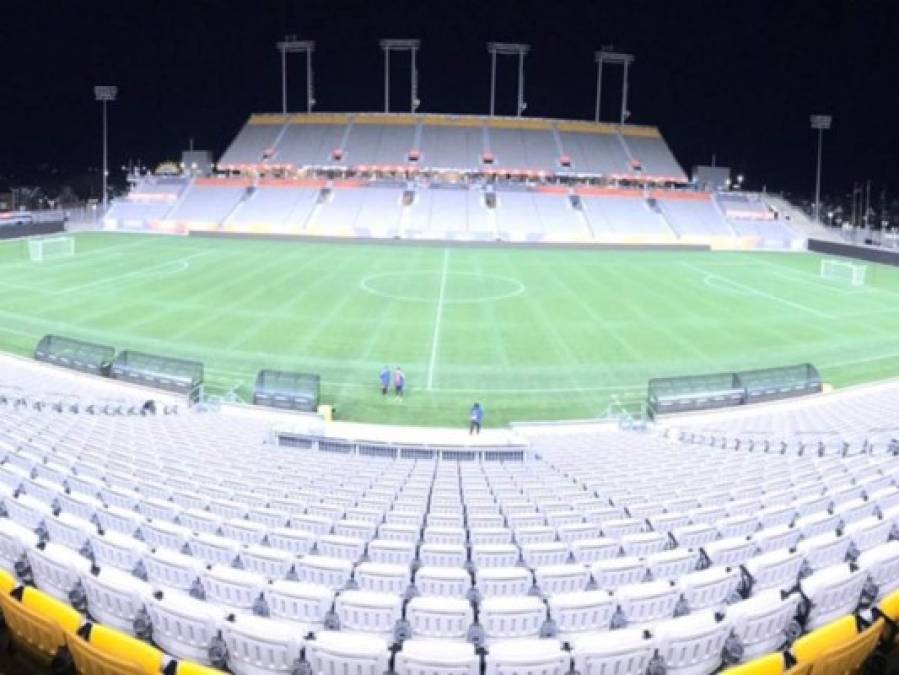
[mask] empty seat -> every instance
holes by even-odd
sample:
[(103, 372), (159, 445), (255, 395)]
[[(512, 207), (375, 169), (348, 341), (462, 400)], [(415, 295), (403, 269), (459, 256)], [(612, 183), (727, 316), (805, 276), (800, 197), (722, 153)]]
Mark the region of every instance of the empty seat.
[(564, 675), (570, 671), (570, 655), (562, 650), (558, 640), (518, 639), (513, 640), (494, 642), (489, 648), (485, 658), (485, 675), (521, 675), (525, 673), (532, 675)]
[(228, 666), (235, 675), (265, 675), (289, 672), (300, 662), (303, 644), (302, 636), (298, 634), (295, 625), (253, 615), (238, 615), (222, 623), (222, 637), (227, 648), (227, 658)]
[(94, 568), (80, 576), (85, 593), (88, 611), (91, 617), (104, 624), (130, 634), (135, 632), (135, 620), (145, 612), (145, 605), (153, 593), (150, 585), (127, 572), (111, 567), (101, 569)]
[(97, 510), (96, 515), (100, 528), (104, 531), (114, 531), (131, 536), (139, 532), (143, 521), (142, 517), (136, 512), (123, 509), (116, 507), (106, 507)]
[(844, 529), (844, 534), (849, 537), (856, 552), (860, 553), (883, 544), (889, 539), (893, 526), (892, 522), (881, 519), (876, 516), (869, 516), (850, 523)]
[(463, 545), (466, 541), (466, 531), (460, 526), (429, 526), (424, 529), (423, 536), (423, 543), (427, 544), (444, 545)]
[(145, 522), (140, 527), (145, 542), (152, 548), (166, 548), (178, 551), (182, 551), (186, 546), (192, 535), (192, 531), (186, 527), (162, 520)]
[(666, 534), (655, 532), (640, 533), (627, 535), (620, 538), (620, 544), (624, 555), (643, 557), (665, 550), (669, 540)]
[(179, 516), (179, 523), (184, 526), (198, 533), (217, 534), (221, 527), (223, 518), (217, 515), (201, 509), (184, 509)]
[(354, 578), (360, 589), (404, 595), (410, 584), (410, 573), (408, 565), (400, 565), (385, 563), (367, 562), (359, 564), (354, 573)]
[(796, 628), (791, 628), (797, 614), (801, 597), (795, 593), (788, 595), (776, 589), (762, 590), (746, 600), (728, 606), (727, 615), (733, 625), (734, 633), (743, 647), (743, 660), (750, 660), (769, 652), (779, 650), (800, 630), (797, 623)]
[(5, 518), (0, 518), (0, 566), (9, 573), (16, 574), (16, 564), (25, 561), (26, 551), (38, 544), (39, 538), (31, 529)]
[(644, 521), (636, 518), (629, 518), (625, 519), (616, 519), (604, 521), (601, 525), (602, 534), (607, 537), (619, 539), (628, 535), (640, 533), (643, 529)]
[(144, 558), (144, 564), (149, 582), (156, 586), (185, 593), (189, 593), (198, 586), (200, 578), (204, 571), (204, 564), (196, 558), (166, 549), (158, 549), (147, 554)]
[[(317, 634), (315, 640), (307, 643), (305, 651), (305, 657), (311, 668), (313, 673), (324, 675), (382, 675), (388, 671), (389, 654), (387, 641), (380, 636), (357, 633), (323, 631)], [(427, 675), (431, 675), (436, 671), (428, 671)]]
[(137, 540), (132, 537), (116, 532), (107, 532), (103, 534), (95, 533), (89, 541), (95, 564), (101, 567), (114, 567), (129, 572), (142, 572), (144, 568), (144, 558), (149, 553), (149, 549), (144, 542)]
[(796, 549), (803, 557), (807, 568), (814, 571), (845, 562), (851, 542), (848, 536), (841, 536), (834, 532), (826, 532), (804, 540), (797, 545)]
[(839, 517), (826, 511), (820, 511), (798, 518), (795, 522), (794, 527), (801, 532), (804, 539), (812, 538), (820, 534), (835, 532), (840, 525), (841, 521)]
[(643, 629), (626, 628), (620, 630), (586, 634), (574, 638), (572, 646), (573, 666), (575, 671), (587, 675), (639, 675), (646, 671), (656, 651), (656, 641)]
[(478, 544), (471, 547), (471, 556), (472, 562), (477, 568), (486, 567), (508, 567), (516, 565), (519, 561), (520, 555), (518, 547), (512, 544)]
[(523, 544), (521, 549), (523, 562), (533, 569), (539, 566), (561, 564), (567, 562), (570, 556), (569, 546), (563, 542), (556, 542), (542, 541)]
[(294, 563), (296, 559), (290, 552), (268, 546), (256, 545), (250, 545), (240, 552), (240, 560), (246, 570), (257, 574), (271, 580), (282, 579), (288, 576), (293, 570)]
[(654, 580), (667, 579), (675, 579), (696, 569), (699, 559), (699, 553), (694, 550), (680, 547), (674, 549), (660, 552), (647, 556), (644, 562)]
[(483, 568), (476, 571), (475, 577), (478, 593), (483, 597), (524, 595), (529, 592), (533, 584), (532, 574), (526, 569), (521, 567), (509, 567), (505, 568)]
[(665, 672), (670, 675), (703, 675), (713, 672), (722, 665), (722, 655), (725, 644), (732, 630), (731, 622), (721, 614), (709, 610), (660, 622), (653, 627), (653, 634), (658, 646), (658, 653), (665, 667)]
[(488, 597), (482, 600), (479, 607), (479, 621), (487, 641), (516, 638), (538, 637), (547, 617), (547, 608), (543, 601), (536, 597), (523, 595), (518, 596)]
[(419, 560), (422, 566), (455, 567), (460, 567), (464, 566), (467, 560), (467, 553), (465, 547), (461, 545), (445, 544), (421, 544), (419, 551)]
[(642, 582), (647, 577), (647, 564), (642, 558), (630, 557), (620, 557), (598, 561), (591, 566), (591, 572), (597, 588), (612, 590), (620, 586)]
[(419, 596), (410, 600), (406, 608), (406, 618), (410, 625), (412, 634), (416, 639), (421, 638), (457, 639), (464, 640), (473, 621), (473, 612), (470, 602), (465, 599), (434, 596)]
[(741, 579), (739, 570), (723, 566), (715, 566), (708, 569), (692, 572), (683, 576), (678, 580), (683, 590), (683, 597), (688, 607), (691, 612), (708, 609), (720, 609), (727, 602), (736, 598)]
[(802, 535), (800, 531), (789, 525), (777, 525), (760, 530), (754, 534), (752, 539), (761, 553), (765, 553), (777, 550), (795, 548), (799, 541)]
[(158, 593), (147, 600), (147, 610), (153, 626), (153, 640), (167, 653), (181, 659), (187, 659), (204, 664), (209, 664), (209, 650), (218, 634), (220, 625), (227, 613), (224, 608), (177, 593)]
[(415, 575), (415, 586), (419, 594), (426, 596), (444, 596), (461, 598), (466, 597), (472, 585), (471, 575), (467, 570), (461, 567), (445, 567), (423, 566), (418, 569)]
[(800, 586), (802, 593), (806, 600), (805, 615), (805, 629), (813, 630), (843, 615), (856, 612), (867, 577), (863, 570), (855, 570), (848, 564), (838, 564), (823, 569), (802, 580)]
[(227, 607), (230, 611), (249, 612), (253, 611), (262, 595), (263, 590), (266, 586), (266, 579), (260, 575), (244, 570), (223, 566), (216, 565), (210, 567), (202, 576), (202, 584), (205, 591), (206, 600)]
[(71, 603), (73, 593), (80, 586), (81, 576), (89, 571), (91, 567), (89, 561), (74, 551), (61, 545), (50, 542), (37, 545), (28, 549), (26, 555), (31, 568), (35, 586), (42, 591), (59, 600)]
[(243, 545), (261, 544), (266, 536), (268, 529), (265, 525), (247, 520), (239, 519), (224, 520), (221, 526), (222, 535), (232, 539)]
[(514, 530), (514, 536), (516, 543), (524, 549), (526, 547), (532, 544), (555, 542), (557, 536), (555, 528), (550, 527), (542, 525), (536, 525), (517, 527)]
[(208, 533), (200, 533), (193, 536), (188, 543), (188, 547), (192, 555), (208, 565), (232, 565), (238, 559), (241, 548), (238, 542), (230, 538)]
[(273, 618), (300, 623), (309, 631), (315, 631), (321, 628), (333, 603), (334, 591), (326, 586), (312, 583), (283, 580), (276, 580), (264, 592), (266, 603)]
[(589, 565), (598, 561), (618, 556), (620, 549), (620, 545), (616, 539), (598, 537), (596, 538), (575, 540), (569, 543), (572, 556), (576, 561), (582, 564)]
[(63, 512), (46, 519), (45, 523), (50, 541), (78, 551), (84, 549), (92, 535), (96, 533), (97, 529), (93, 523), (73, 514)]
[(754, 515), (734, 515), (720, 520), (715, 523), (716, 527), (721, 538), (736, 537), (745, 537), (750, 535), (756, 531), (759, 527), (759, 523), (758, 518)]
[(310, 532), (298, 529), (290, 528), (274, 528), (268, 531), (267, 538), (269, 545), (273, 548), (288, 552), (293, 555), (298, 556), (304, 555), (311, 551), (316, 541), (316, 535)]
[(368, 557), (371, 562), (398, 565), (404, 565), (408, 567), (415, 560), (415, 545), (413, 541), (386, 539), (374, 539), (368, 543), (367, 549)]
[(579, 635), (597, 631), (609, 630), (611, 619), (617, 607), (617, 603), (612, 593), (604, 590), (594, 590), (552, 594), (548, 599), (550, 617), (555, 623), (561, 640), (570, 641)]
[(718, 536), (717, 530), (711, 525), (701, 522), (683, 527), (675, 528), (670, 534), (677, 543), (679, 547), (698, 549), (707, 545), (715, 541)]
[(404, 642), (401, 650), (396, 654), (394, 670), (399, 675), (480, 675), (480, 659), (475, 650), (474, 645), (461, 642), (453, 642), (441, 640), (432, 640), (415, 638)]
[(899, 588), (899, 541), (893, 540), (862, 552), (856, 561), (859, 568), (864, 571), (877, 590), (875, 600), (881, 600)]
[(335, 609), (342, 631), (352, 631), (381, 634), (392, 640), (394, 629), (402, 614), (402, 596), (391, 593), (382, 593), (371, 591), (354, 590), (343, 592), (336, 598)]
[(746, 562), (755, 552), (755, 544), (750, 540), (744, 537), (733, 537), (712, 542), (701, 548), (711, 564), (736, 567)]
[(675, 609), (681, 596), (681, 589), (677, 584), (667, 581), (653, 581), (622, 586), (615, 590), (615, 596), (623, 621), (629, 626), (647, 626), (659, 620), (673, 617)]
[(771, 589), (790, 590), (796, 586), (803, 563), (803, 556), (798, 552), (787, 549), (781, 549), (753, 557), (745, 563), (744, 569), (748, 577), (748, 590), (753, 593)]
[(534, 569), (534, 576), (536, 584), (545, 597), (560, 593), (567, 593), (585, 590), (591, 579), (590, 571), (582, 564), (568, 564), (541, 566)]

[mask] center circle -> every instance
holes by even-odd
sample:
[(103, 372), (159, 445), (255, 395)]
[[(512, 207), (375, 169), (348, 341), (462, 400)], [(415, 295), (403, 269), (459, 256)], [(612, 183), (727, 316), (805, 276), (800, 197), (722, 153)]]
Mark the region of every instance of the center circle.
[(388, 299), (407, 302), (434, 303), (439, 301), (443, 286), (443, 304), (458, 304), (491, 302), (509, 299), (522, 294), (526, 287), (516, 279), (490, 273), (448, 272), (444, 273), (438, 270), (423, 270), (380, 273), (365, 277), (360, 283), (361, 289), (374, 295)]

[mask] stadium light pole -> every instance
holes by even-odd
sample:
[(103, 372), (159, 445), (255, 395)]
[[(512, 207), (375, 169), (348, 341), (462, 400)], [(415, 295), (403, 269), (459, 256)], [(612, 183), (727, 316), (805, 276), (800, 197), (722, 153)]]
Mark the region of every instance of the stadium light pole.
[(816, 176), (815, 195), (814, 216), (815, 220), (820, 222), (820, 192), (822, 168), (822, 157), (823, 135), (824, 131), (830, 129), (832, 121), (832, 116), (820, 114), (810, 115), (810, 120), (811, 128), (818, 131), (817, 159)]
[(108, 176), (108, 144), (107, 121), (107, 103), (115, 101), (117, 94), (117, 86), (107, 85), (97, 85), (94, 87), (95, 99), (102, 103), (102, 183), (103, 211), (105, 215), (108, 208), (108, 190), (107, 186)]
[(629, 78), (629, 67), (635, 60), (634, 55), (614, 51), (614, 46), (605, 46), (594, 54), (597, 65), (597, 81), (594, 120), (600, 122), (603, 64), (622, 65), (623, 69), (620, 124), (624, 124), (630, 115), (628, 108)]
[(524, 57), (529, 53), (530, 45), (518, 43), (509, 43), (491, 42), (486, 45), (491, 58), (490, 117), (494, 116), (495, 110), (496, 68), (497, 55), (510, 55), (518, 57), (518, 82), (516, 115), (520, 117), (528, 105), (524, 100), (525, 85), (524, 74)]
[(390, 113), (390, 86), (389, 82), (390, 64), (390, 53), (393, 51), (410, 53), (411, 65), (410, 90), (410, 112), (415, 113), (420, 104), (418, 92), (417, 52), (420, 48), (420, 39), (380, 39), (379, 44), (384, 53), (384, 113)]
[(315, 49), (315, 41), (298, 40), (296, 35), (287, 35), (284, 39), (276, 43), (276, 47), (281, 55), (282, 112), (287, 115), (287, 53), (305, 53), (306, 57), (306, 105), (307, 113), (311, 113), (316, 102), (314, 97), (312, 59), (312, 55)]

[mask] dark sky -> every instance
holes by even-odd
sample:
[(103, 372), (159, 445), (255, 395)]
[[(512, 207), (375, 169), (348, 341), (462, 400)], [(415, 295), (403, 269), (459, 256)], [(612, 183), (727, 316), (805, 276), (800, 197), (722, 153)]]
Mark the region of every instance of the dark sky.
[[(637, 55), (631, 78), (632, 121), (659, 125), (685, 169), (712, 156), (746, 174), (750, 187), (812, 192), (816, 140), (807, 123), (810, 112), (829, 112), (835, 117), (825, 145), (825, 190), (844, 190), (856, 179), (867, 179), (899, 192), (899, 1), (706, 1), (426, 0), (343, 0), (226, 2), (222, 0), (131, 0), (119, 2), (76, 0), (0, 0), (0, 123), (0, 170), (25, 175), (41, 162), (77, 172), (99, 161), (100, 111), (91, 94), (94, 83), (118, 84), (121, 96), (110, 111), (112, 166), (136, 157), (150, 163), (177, 156), (190, 137), (219, 156), (250, 112), (280, 109), (280, 62), (273, 43), (287, 32), (318, 41), (315, 58), (317, 110), (377, 110), (382, 108), (382, 59), (376, 41), (382, 37), (420, 37), (420, 94), (422, 111), (483, 113), (487, 111), (489, 86), (487, 40), (526, 42), (533, 46), (526, 64), (528, 116), (592, 118), (595, 80), (592, 52), (606, 43)], [(512, 112), (515, 69), (511, 60), (500, 68), (499, 112)], [(407, 107), (407, 62), (399, 58), (393, 72), (394, 102)], [(606, 80), (606, 117), (615, 116), (621, 75)], [(302, 108), (304, 85), (298, 58), (291, 84), (292, 109)]]

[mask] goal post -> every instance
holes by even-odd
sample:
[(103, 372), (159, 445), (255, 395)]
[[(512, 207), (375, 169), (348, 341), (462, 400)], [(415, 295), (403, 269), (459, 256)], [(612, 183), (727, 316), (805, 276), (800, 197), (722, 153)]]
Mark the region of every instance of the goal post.
[(75, 241), (73, 237), (67, 236), (54, 236), (52, 237), (42, 237), (29, 239), (27, 242), (29, 259), (35, 262), (39, 262), (50, 259), (69, 257), (75, 255)]
[(854, 286), (861, 286), (865, 284), (866, 269), (866, 265), (828, 258), (821, 259), (820, 268), (820, 276), (823, 278), (846, 282)]

